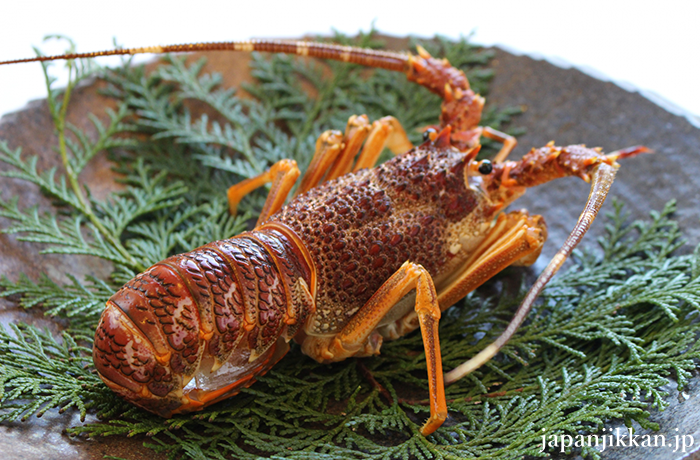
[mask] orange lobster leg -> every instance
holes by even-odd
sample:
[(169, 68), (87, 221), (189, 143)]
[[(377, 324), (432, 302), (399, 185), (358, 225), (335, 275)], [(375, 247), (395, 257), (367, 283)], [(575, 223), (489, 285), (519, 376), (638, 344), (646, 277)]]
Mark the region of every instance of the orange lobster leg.
[[(530, 216), (524, 211), (516, 211), (506, 214), (501, 214), (485, 239), (474, 251), (470, 259), (450, 277), (441, 281), (438, 287), (438, 301), (441, 311), (445, 310), (509, 265), (529, 265), (535, 262), (540, 253), (547, 235), (546, 224), (541, 216)], [(419, 326), (415, 313), (409, 313), (397, 321), (386, 326), (381, 332), (383, 336), (393, 340), (411, 332)]]
[(506, 159), (517, 144), (517, 138), (487, 126), (483, 128), (482, 134), (483, 136), (502, 143), (503, 146), (493, 160), (494, 163), (500, 163), (506, 160)]
[(333, 179), (350, 171), (353, 160), (364, 141), (364, 146), (352, 171), (356, 171), (360, 169), (373, 167), (385, 146), (389, 148), (395, 154), (403, 153), (414, 148), (398, 120), (390, 116), (384, 117), (369, 125), (369, 119), (364, 115), (351, 117), (348, 122), (345, 135), (336, 130), (330, 130), (323, 133), (317, 141), (315, 153), (295, 195), (304, 193), (323, 182), (325, 175), (325, 180)]
[(357, 171), (364, 168), (370, 168), (374, 167), (381, 153), (385, 146), (389, 148), (394, 154), (403, 154), (414, 147), (408, 138), (406, 133), (398, 120), (392, 116), (388, 116), (376, 121), (372, 124), (372, 129), (352, 171)]
[(421, 429), (421, 434), (426, 435), (431, 434), (441, 426), (447, 417), (447, 409), (444, 388), (441, 353), (438, 328), (441, 314), (434, 285), (428, 273), (424, 270), (422, 276), (418, 281), (416, 289), (417, 293), (415, 310), (418, 315), (425, 352), (429, 386), (430, 416)]
[(321, 134), (317, 140), (315, 153), (305, 173), (297, 190), (296, 195), (304, 193), (321, 183), (326, 173), (338, 156), (343, 150), (344, 145), (343, 142), (344, 138), (342, 132), (335, 130), (328, 130)]
[(361, 148), (363, 143), (368, 136), (371, 129), (371, 125), (366, 115), (352, 115), (348, 121), (345, 132), (344, 139), (344, 149), (338, 156), (335, 162), (329, 170), (325, 180), (331, 180), (346, 174), (351, 171), (353, 160)]
[(271, 188), (256, 225), (259, 225), (280, 209), (283, 205), (290, 191), (300, 174), (295, 160), (284, 159), (274, 163), (270, 169), (256, 177), (250, 178), (232, 186), (228, 190), (228, 197), (230, 212), (232, 215), (236, 214), (238, 205), (243, 197), (257, 188), (267, 183), (272, 182)]
[(454, 275), (441, 283), (438, 298), (441, 310), (445, 310), (508, 266), (513, 265), (529, 265), (535, 262), (547, 237), (546, 225), (543, 218), (537, 215), (529, 216), (526, 211), (516, 211), (506, 214), (501, 214), (496, 223), (487, 236), (464, 266), (464, 270)]
[(302, 345), (304, 353), (321, 362), (339, 361), (352, 356), (367, 356), (378, 353), (383, 339), (375, 330), (386, 314), (412, 290), (416, 291), (415, 309), (421, 329), (423, 338), (429, 382), (429, 391), (431, 416), (421, 429), (423, 435), (431, 434), (443, 423), (447, 415), (440, 347), (438, 333), (438, 323), (441, 314), (437, 300), (437, 296), (431, 275), (420, 265), (406, 261), (379, 289), (339, 333), (331, 337), (308, 337)]

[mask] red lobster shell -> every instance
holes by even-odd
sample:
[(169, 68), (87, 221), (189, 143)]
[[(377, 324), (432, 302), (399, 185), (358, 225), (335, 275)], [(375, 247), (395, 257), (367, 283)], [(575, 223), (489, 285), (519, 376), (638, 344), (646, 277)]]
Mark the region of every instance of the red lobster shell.
[(309, 313), (303, 302), (293, 301), (299, 278), (311, 285), (311, 269), (301, 248), (284, 229), (260, 228), (234, 238), (210, 243), (191, 252), (170, 257), (135, 277), (110, 298), (97, 329), (93, 354), (94, 361), (102, 379), (113, 390), (132, 403), (165, 417), (197, 409), (230, 396), (253, 383), (256, 376), (264, 373), (289, 350), (288, 342), (297, 332)]

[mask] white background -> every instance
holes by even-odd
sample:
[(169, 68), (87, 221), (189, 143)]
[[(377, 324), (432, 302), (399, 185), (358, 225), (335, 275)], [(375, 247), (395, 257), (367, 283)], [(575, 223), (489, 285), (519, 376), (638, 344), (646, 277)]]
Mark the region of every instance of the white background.
[[(43, 36), (56, 33), (68, 35), (77, 42), (79, 51), (91, 51), (112, 48), (113, 37), (126, 47), (209, 41), (241, 40), (250, 38), (297, 37), (307, 33), (328, 34), (334, 29), (350, 34), (369, 29), (371, 22), (381, 32), (401, 36), (411, 34), (428, 37), (438, 33), (455, 38), (473, 33), (473, 42), (488, 45), (501, 44), (513, 50), (566, 62), (629, 87), (637, 88), (650, 97), (657, 95), (677, 106), (678, 111), (700, 115), (700, 1), (592, 1), (580, 2), (528, 1), (375, 2), (358, 1), (332, 2), (270, 1), (246, 2), (202, 1), (138, 2), (132, 1), (104, 2), (92, 1), (41, 1), (5, 2), (0, 9), (0, 60), (33, 56), (32, 45), (40, 45), (48, 53), (61, 53), (64, 46), (42, 45)], [(30, 100), (44, 97), (45, 91), (38, 63), (0, 67), (0, 114), (17, 110)]]

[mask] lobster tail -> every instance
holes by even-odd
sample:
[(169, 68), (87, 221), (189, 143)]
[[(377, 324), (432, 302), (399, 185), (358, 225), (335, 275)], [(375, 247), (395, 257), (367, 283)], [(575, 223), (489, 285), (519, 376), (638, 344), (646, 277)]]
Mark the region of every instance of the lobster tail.
[[(130, 394), (127, 398), (146, 409), (166, 416), (181, 403), (178, 391), (192, 376), (198, 368), (206, 343), (200, 335), (201, 323), (198, 305), (179, 273), (168, 265), (157, 264), (128, 283), (111, 298), (98, 326), (93, 355), (98, 370), (106, 383), (111, 387), (118, 385), (129, 390)], [(157, 410), (151, 407), (153, 399), (157, 401)]]
[(107, 386), (125, 399), (149, 411), (166, 416), (182, 403), (174, 399), (167, 401), (163, 398), (178, 384), (177, 380), (182, 377), (173, 374), (168, 364), (163, 365), (156, 358), (156, 353), (152, 344), (125, 313), (110, 300), (97, 328), (93, 350), (93, 359), (100, 376)]
[[(108, 301), (96, 333), (93, 355), (97, 369), (105, 383), (124, 398), (149, 411), (168, 417), (175, 413), (193, 411), (230, 396), (254, 382), (256, 376), (265, 372), (283, 356), (289, 348), (286, 342), (293, 336), (306, 317), (309, 305), (299, 301), (298, 285), (309, 272), (304, 265), (286, 262), (295, 256), (288, 251), (288, 242), (280, 232), (268, 231), (208, 244), (189, 253), (177, 255), (155, 265), (129, 282)], [(279, 259), (282, 255), (286, 258), (283, 266)]]

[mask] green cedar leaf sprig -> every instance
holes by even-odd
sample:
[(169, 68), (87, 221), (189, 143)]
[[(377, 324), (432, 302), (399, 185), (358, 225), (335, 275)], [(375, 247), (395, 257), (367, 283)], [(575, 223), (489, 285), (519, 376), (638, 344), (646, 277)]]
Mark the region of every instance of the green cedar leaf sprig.
[[(424, 356), (420, 333), (384, 344), (381, 356), (321, 366), (301, 354), (297, 346), (274, 369), (236, 397), (200, 412), (165, 420), (122, 402), (101, 383), (89, 359), (92, 332), (106, 299), (137, 271), (169, 256), (241, 232), (263, 203), (264, 190), (241, 202), (239, 217), (230, 217), (223, 191), (232, 183), (255, 175), (280, 158), (292, 157), (304, 168), (310, 158), (316, 138), (324, 129), (342, 128), (350, 114), (367, 113), (372, 119), (395, 114), (417, 142), (415, 128), (434, 123), (440, 111), (438, 98), (395, 74), (379, 70), (369, 73), (356, 66), (276, 56), (251, 56), (255, 82), (244, 89), (255, 98), (239, 98), (233, 90), (221, 88), (219, 76), (202, 74), (203, 60), (188, 66), (182, 58), (169, 58), (152, 74), (128, 65), (103, 74), (119, 104), (106, 126), (95, 117), (96, 138), (64, 122), (70, 91), (93, 68), (83, 63), (68, 63), (73, 78), (64, 92), (53, 89), (48, 72), (49, 106), (55, 123), (63, 170), (37, 171), (37, 160), (0, 143), (0, 161), (13, 168), (2, 174), (32, 181), (61, 207), (44, 215), (33, 208), (21, 210), (16, 199), (0, 199), (0, 214), (13, 222), (7, 230), (26, 240), (47, 243), (46, 252), (86, 254), (112, 261), (115, 270), (109, 280), (70, 278), (64, 286), (44, 275), (39, 280), (0, 278), (1, 295), (19, 299), (21, 307), (43, 309), (67, 327), (60, 337), (22, 324), (0, 331), (0, 420), (25, 420), (54, 409), (96, 413), (103, 420), (71, 428), (75, 436), (150, 436), (148, 446), (173, 458), (226, 458), (401, 459), (515, 458), (540, 455), (541, 435), (595, 433), (612, 418), (650, 428), (649, 409), (667, 407), (665, 386), (672, 378), (683, 388), (696, 366), (700, 289), (698, 255), (672, 255), (682, 243), (677, 225), (670, 218), (672, 203), (648, 221), (629, 224), (619, 202), (608, 220), (606, 238), (600, 241), (602, 251), (577, 252), (572, 266), (548, 287), (526, 323), (498, 357), (447, 390), (450, 419), (435, 434), (424, 438), (418, 430), (429, 413)], [(445, 369), (461, 363), (491, 343), (507, 323), (524, 292), (488, 297), (478, 292), (445, 313), (440, 332)], [(491, 55), (463, 41), (455, 43), (440, 38), (423, 46), (466, 70), (475, 89), (485, 95), (491, 72), (485, 68)], [(100, 202), (78, 183), (78, 174), (102, 150), (107, 150), (122, 181), (121, 190)], [(484, 123), (499, 128), (519, 109), (487, 109)], [(194, 118), (189, 107), (193, 101), (211, 107), (211, 112)], [(360, 46), (380, 46), (371, 33), (357, 39)], [(583, 449), (583, 456), (599, 458), (595, 449)]]
[(119, 401), (94, 373), (91, 358), (91, 350), (79, 344), (74, 335), (64, 332), (58, 340), (48, 331), (20, 323), (0, 330), (0, 400), (2, 407), (0, 414), (0, 421), (26, 421), (32, 416), (40, 417), (49, 410), (58, 408), (60, 413), (72, 408), (79, 411), (81, 420), (85, 419), (88, 410), (92, 408), (106, 408), (112, 405), (123, 408), (126, 404)]

